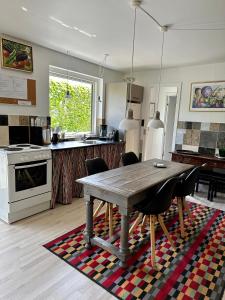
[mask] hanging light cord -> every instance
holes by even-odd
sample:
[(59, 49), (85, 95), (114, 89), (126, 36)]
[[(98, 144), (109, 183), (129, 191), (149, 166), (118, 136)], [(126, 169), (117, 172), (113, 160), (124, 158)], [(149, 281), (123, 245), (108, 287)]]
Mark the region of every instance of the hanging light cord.
[(133, 31), (132, 44), (132, 48), (131, 65), (131, 73), (130, 77), (129, 96), (128, 102), (126, 106), (125, 117), (125, 119), (128, 113), (128, 110), (130, 106), (131, 102), (131, 98), (132, 86), (134, 80), (133, 75), (134, 77), (134, 63), (135, 47), (136, 28), (136, 15), (137, 9), (135, 6), (134, 13), (134, 18)]
[(151, 18), (161, 29), (163, 26), (164, 25), (162, 25), (148, 12), (141, 6), (138, 7)]
[(155, 110), (158, 110), (159, 101), (160, 95), (161, 85), (162, 73), (163, 63), (164, 47), (164, 43), (165, 39), (164, 32), (162, 32), (163, 36), (162, 34), (162, 42), (161, 51), (160, 66), (159, 81), (158, 93), (157, 98), (157, 107), (156, 105), (157, 109)]

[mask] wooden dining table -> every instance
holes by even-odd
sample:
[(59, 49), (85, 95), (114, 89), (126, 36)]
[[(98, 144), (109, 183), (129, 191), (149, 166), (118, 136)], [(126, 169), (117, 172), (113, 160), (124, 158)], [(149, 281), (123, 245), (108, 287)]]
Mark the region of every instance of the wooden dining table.
[[(168, 161), (164, 161), (157, 159), (153, 159), (142, 162), (131, 165), (118, 168), (79, 179), (77, 182), (82, 183), (84, 187), (85, 200), (86, 204), (86, 228), (84, 233), (84, 237), (86, 241), (86, 246), (89, 250), (94, 244), (108, 251), (120, 259), (120, 264), (122, 267), (126, 267), (127, 260), (130, 254), (128, 241), (129, 239), (129, 217), (134, 205), (145, 199), (147, 190), (156, 185), (165, 181), (170, 178), (181, 174), (192, 169), (194, 165), (179, 163)], [(110, 240), (105, 240), (97, 236), (94, 236), (93, 227), (93, 204), (95, 199), (101, 199), (118, 206), (119, 212), (121, 215), (120, 246), (116, 247)], [(167, 167), (163, 168), (158, 168), (154, 166), (154, 163), (162, 163)]]

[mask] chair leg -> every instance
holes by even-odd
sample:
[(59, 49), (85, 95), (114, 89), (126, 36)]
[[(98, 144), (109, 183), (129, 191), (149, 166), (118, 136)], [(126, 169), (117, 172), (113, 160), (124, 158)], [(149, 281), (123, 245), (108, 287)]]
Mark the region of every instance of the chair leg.
[(144, 231), (144, 228), (146, 224), (148, 216), (146, 215), (145, 215), (142, 222), (141, 227), (141, 233), (145, 232)]
[(180, 225), (181, 237), (184, 238), (185, 236), (184, 226), (183, 215), (183, 209), (182, 198), (178, 197), (177, 198), (178, 209), (179, 219)]
[(154, 215), (150, 215), (150, 230), (151, 246), (151, 263), (153, 268), (155, 268), (155, 217)]
[(162, 217), (163, 216), (158, 215), (158, 220), (163, 231), (170, 243), (173, 248), (175, 249), (175, 246), (173, 241), (164, 223), (164, 221)]
[(99, 205), (95, 211), (93, 215), (93, 219), (95, 219), (98, 215), (101, 210), (105, 204), (104, 200), (103, 202), (102, 200)]
[(132, 234), (135, 229), (139, 224), (141, 221), (143, 217), (143, 213), (139, 213), (138, 217), (136, 219), (132, 225), (129, 231), (129, 234)]
[(192, 214), (186, 201), (184, 200), (186, 199), (183, 199), (183, 203), (184, 211), (185, 209), (189, 217), (192, 221), (194, 224), (195, 220)]

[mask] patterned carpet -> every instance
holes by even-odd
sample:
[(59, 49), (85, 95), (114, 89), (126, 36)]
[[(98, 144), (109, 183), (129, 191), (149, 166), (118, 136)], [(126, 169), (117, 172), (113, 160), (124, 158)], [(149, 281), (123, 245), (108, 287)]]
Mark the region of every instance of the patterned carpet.
[[(145, 234), (141, 234), (139, 228), (131, 236), (129, 241), (130, 249), (133, 253), (128, 262), (128, 267), (126, 270), (119, 267), (117, 258), (99, 247), (95, 247), (91, 250), (85, 250), (82, 231), (85, 229), (83, 225), (44, 245), (50, 251), (95, 282), (119, 299), (133, 300), (140, 299), (148, 300), (153, 299), (222, 299), (222, 295), (225, 285), (225, 212), (219, 210), (196, 204), (192, 204), (191, 209), (195, 219), (194, 225), (185, 215), (185, 229), (188, 236), (184, 239), (180, 239), (179, 226), (176, 205), (172, 206), (168, 214), (164, 219), (176, 246), (176, 251), (171, 247), (167, 239), (159, 227), (156, 228), (156, 254), (157, 270), (152, 270), (150, 259), (150, 251), (149, 230), (146, 226)], [(102, 216), (96, 218), (95, 227), (95, 233), (107, 240), (107, 227)], [(114, 228), (115, 232), (119, 232), (120, 220), (120, 215), (116, 210), (114, 213)], [(118, 239), (114, 244), (118, 246), (119, 242)], [(133, 213), (132, 220), (137, 216)]]

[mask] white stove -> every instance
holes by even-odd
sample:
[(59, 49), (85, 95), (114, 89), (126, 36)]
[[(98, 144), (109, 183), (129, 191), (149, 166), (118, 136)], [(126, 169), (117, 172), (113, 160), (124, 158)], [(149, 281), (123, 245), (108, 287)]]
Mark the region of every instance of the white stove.
[(39, 212), (50, 208), (51, 194), (52, 170), (52, 163), (51, 150), (45, 147), (27, 144), (19, 144), (15, 145), (11, 145), (7, 147), (0, 147), (0, 175), (0, 218), (8, 223), (11, 223)]

